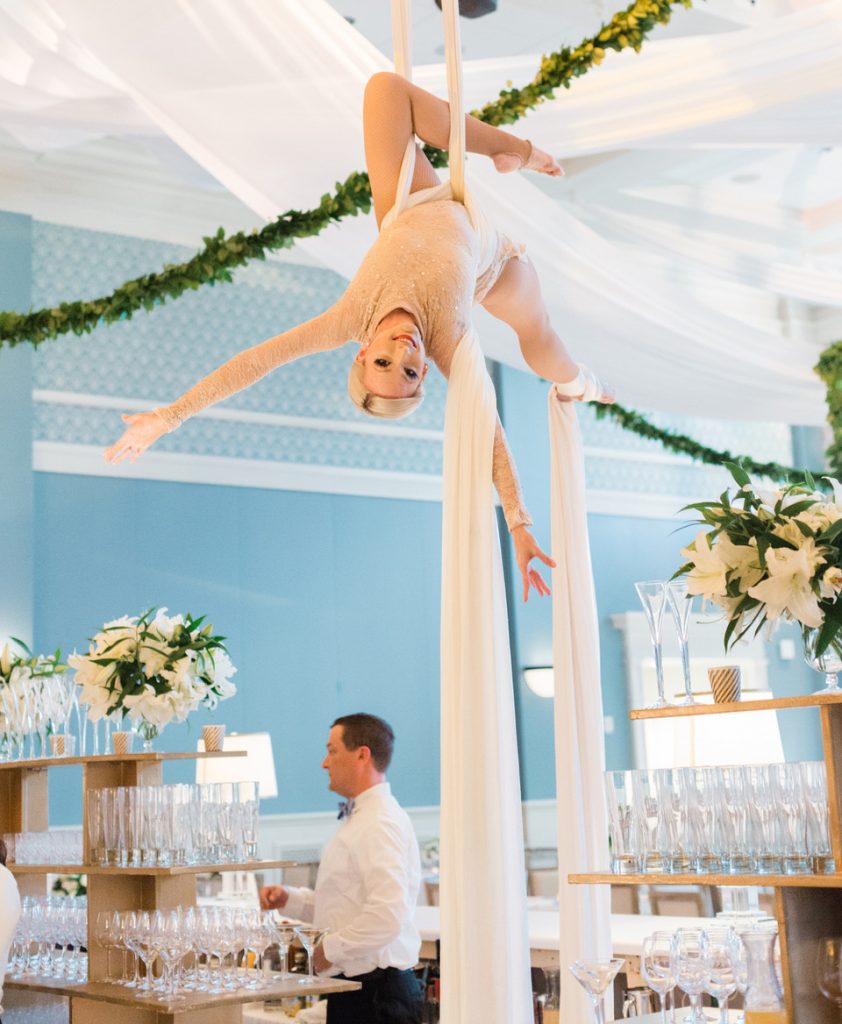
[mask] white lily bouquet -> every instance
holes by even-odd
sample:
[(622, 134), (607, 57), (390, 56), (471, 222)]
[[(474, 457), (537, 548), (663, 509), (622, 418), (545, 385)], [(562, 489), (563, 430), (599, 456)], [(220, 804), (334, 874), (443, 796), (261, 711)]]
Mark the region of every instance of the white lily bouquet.
[[(12, 637), (13, 650), (7, 642), (0, 653), (0, 745), (2, 756), (9, 756), (13, 745), (18, 746), (19, 756), (23, 756), (23, 741), (28, 734), (32, 746), (35, 736), (39, 736), (42, 756), (46, 754), (46, 735), (64, 724), (70, 708), (50, 682), (66, 672), (68, 666), (62, 663), (59, 649), (52, 655), (34, 655), (22, 641)], [(35, 755), (30, 746), (30, 756)]]
[(687, 505), (699, 513), (704, 527), (681, 553), (687, 560), (675, 575), (687, 575), (688, 594), (701, 595), (723, 609), (728, 622), (724, 640), (727, 650), (753, 630), (755, 636), (765, 624), (772, 625), (782, 618), (800, 625), (809, 660), (842, 655), (842, 508), (837, 481), (827, 478), (833, 493), (821, 493), (809, 472), (802, 483), (791, 484), (771, 492), (755, 488), (746, 472), (736, 464), (727, 465), (739, 488), (732, 496), (727, 490), (716, 500)]
[(195, 619), (188, 615), (167, 616), (167, 608), (152, 608), (139, 617), (123, 617), (108, 623), (93, 637), (87, 654), (73, 654), (68, 659), (80, 688), (80, 703), (87, 705), (89, 720), (96, 721), (102, 718), (129, 719), (142, 735), (148, 750), (152, 740), (171, 720), (184, 721), (190, 713), (200, 707), (215, 709), (219, 702), (235, 695), (236, 687), (230, 680), (236, 670), (229, 658), (223, 642), (225, 638), (214, 634), (211, 624), (204, 625), (204, 616)]

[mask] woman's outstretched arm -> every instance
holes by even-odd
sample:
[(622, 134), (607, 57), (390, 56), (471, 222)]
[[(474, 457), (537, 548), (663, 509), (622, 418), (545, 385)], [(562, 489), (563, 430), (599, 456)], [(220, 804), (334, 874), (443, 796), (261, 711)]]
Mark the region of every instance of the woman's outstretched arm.
[(239, 353), (205, 377), (170, 405), (147, 412), (132, 415), (124, 414), (122, 418), (128, 427), (116, 443), (103, 453), (108, 463), (118, 463), (128, 458), (133, 461), (164, 434), (178, 427), (182, 422), (203, 409), (224, 399), (256, 382), (272, 370), (299, 357), (339, 347), (352, 337), (356, 326), (351, 315), (347, 299), (344, 295), (335, 305), (317, 317)]

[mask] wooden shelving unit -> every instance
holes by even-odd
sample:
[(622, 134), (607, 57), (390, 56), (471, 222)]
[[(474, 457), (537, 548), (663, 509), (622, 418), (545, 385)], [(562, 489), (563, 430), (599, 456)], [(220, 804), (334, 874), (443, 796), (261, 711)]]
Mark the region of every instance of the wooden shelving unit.
[[(106, 952), (95, 939), (96, 914), (102, 910), (163, 909), (196, 903), (196, 875), (212, 871), (248, 871), (287, 866), (289, 861), (260, 861), (241, 864), (124, 868), (89, 865), (9, 865), (23, 894), (45, 895), (47, 873), (85, 873), (88, 877), (88, 982), (76, 985), (45, 979), (6, 981), (6, 987), (22, 991), (48, 992), (70, 998), (72, 1024), (186, 1024), (242, 1024), (242, 1003), (280, 998), (286, 995), (318, 994), (355, 989), (357, 984), (321, 978), (316, 985), (301, 985), (296, 982), (253, 991), (219, 994), (191, 994), (182, 1002), (169, 1004), (136, 997), (132, 991), (106, 982)], [(197, 753), (167, 753), (154, 752), (109, 756), (52, 758), (0, 763), (0, 834), (47, 830), (48, 826), (48, 770), (76, 764), (83, 766), (83, 801), (84, 859), (88, 860), (86, 808), (89, 790), (114, 786), (161, 785), (164, 762), (209, 757), (238, 757), (243, 752)]]
[(776, 910), (779, 926), (786, 1003), (791, 1024), (838, 1024), (838, 1011), (834, 1005), (822, 996), (815, 979), (815, 966), (818, 941), (822, 936), (842, 934), (842, 821), (842, 695), (817, 693), (809, 696), (719, 704), (708, 704), (632, 710), (629, 715), (633, 720), (690, 716), (813, 707), (819, 708), (824, 758), (827, 770), (830, 836), (837, 873), (829, 875), (756, 875), (646, 874), (625, 875), (602, 872), (572, 874), (567, 878), (571, 884), (754, 886), (774, 887)]

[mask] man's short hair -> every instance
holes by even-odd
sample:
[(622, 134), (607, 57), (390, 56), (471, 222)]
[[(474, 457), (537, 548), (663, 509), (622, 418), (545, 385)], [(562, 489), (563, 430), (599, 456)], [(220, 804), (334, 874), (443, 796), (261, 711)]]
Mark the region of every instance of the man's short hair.
[(373, 762), (379, 772), (386, 772), (391, 762), (394, 746), (394, 732), (386, 721), (376, 716), (365, 713), (356, 713), (337, 718), (332, 726), (341, 726), (343, 730), (342, 738), (346, 748), (353, 751), (365, 746), (370, 750)]

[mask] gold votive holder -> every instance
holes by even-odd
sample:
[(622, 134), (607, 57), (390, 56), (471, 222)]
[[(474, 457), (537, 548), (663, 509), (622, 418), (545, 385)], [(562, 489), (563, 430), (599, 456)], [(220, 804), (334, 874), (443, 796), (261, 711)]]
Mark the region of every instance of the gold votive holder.
[(203, 739), (206, 752), (219, 752), (223, 750), (226, 727), (223, 723), (222, 724), (208, 725), (203, 727)]
[(715, 703), (726, 703), (740, 701), (741, 697), (741, 671), (739, 666), (728, 665), (708, 668), (708, 678)]
[(75, 752), (76, 737), (63, 733), (50, 734), (49, 740), (49, 744), (51, 756), (57, 757), (72, 756)]
[(135, 734), (130, 731), (116, 731), (112, 733), (113, 754), (127, 754), (132, 753)]

